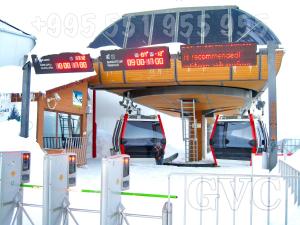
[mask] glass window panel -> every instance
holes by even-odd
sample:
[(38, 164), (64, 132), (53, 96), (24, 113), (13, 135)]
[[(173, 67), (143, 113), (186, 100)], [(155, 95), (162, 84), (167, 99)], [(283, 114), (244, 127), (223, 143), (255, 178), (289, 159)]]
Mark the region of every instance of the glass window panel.
[(250, 123), (246, 121), (244, 122), (228, 122), (227, 126), (226, 135), (226, 147), (240, 148), (245, 147), (249, 148), (251, 146), (249, 142), (250, 141), (253, 139), (250, 125)]
[(155, 138), (162, 139), (163, 137), (162, 132), (160, 127), (159, 122), (149, 121), (128, 121), (128, 122), (126, 125), (126, 129), (124, 138), (127, 139), (150, 139)]
[(167, 13), (165, 14), (159, 14), (155, 15), (154, 23), (154, 27), (152, 40), (152, 44), (156, 44), (173, 42), (174, 40), (175, 34), (176, 14), (174, 13)]
[(131, 17), (130, 21), (130, 25), (128, 35), (127, 44), (127, 48), (133, 48), (137, 47), (144, 46), (148, 45), (148, 42), (150, 31), (151, 20), (152, 16), (150, 15), (144, 15), (142, 16), (135, 16)]
[(118, 20), (117, 22), (113, 24), (108, 28), (104, 31), (104, 34), (120, 47), (123, 47), (125, 33), (128, 19), (126, 16), (126, 18)]
[(213, 146), (216, 148), (223, 148), (224, 146), (224, 137), (225, 127), (225, 123), (223, 122), (219, 122), (216, 127), (216, 129), (215, 133), (213, 137)]
[(44, 137), (56, 137), (56, 112), (45, 111), (44, 114), (44, 128), (43, 133)]
[(187, 44), (200, 44), (201, 42), (201, 18), (202, 14), (200, 10), (199, 12), (184, 12), (180, 13), (179, 24), (178, 42), (184, 43)]
[(205, 43), (227, 43), (228, 41), (228, 10), (224, 9), (225, 10), (213, 10), (205, 11), (205, 31), (206, 29)]

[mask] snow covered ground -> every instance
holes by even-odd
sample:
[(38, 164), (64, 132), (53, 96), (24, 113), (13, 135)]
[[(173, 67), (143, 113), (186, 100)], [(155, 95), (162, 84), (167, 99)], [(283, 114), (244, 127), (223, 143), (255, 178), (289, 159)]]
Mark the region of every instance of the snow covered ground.
[[(267, 171), (261, 169), (261, 157), (256, 157), (253, 162), (253, 168), (249, 167), (248, 163), (220, 161), (220, 167), (212, 168), (187, 168), (168, 166), (158, 166), (151, 162), (132, 161), (130, 169), (130, 192), (161, 194), (168, 194), (168, 174), (177, 174), (171, 176), (171, 195), (177, 195), (178, 199), (172, 199), (173, 207), (173, 225), (183, 225), (185, 220), (187, 225), (202, 224), (208, 225), (215, 224), (218, 212), (219, 224), (233, 224), (233, 217), (237, 224), (250, 224), (250, 213), (251, 185), (249, 177), (236, 177), (236, 185), (230, 174), (252, 174), (268, 175)], [(70, 190), (71, 208), (76, 208), (100, 210), (100, 193), (81, 193), (81, 189), (100, 190), (101, 159), (89, 159), (86, 167), (79, 168), (77, 174), (77, 186)], [(28, 150), (32, 151), (31, 184), (42, 185), (43, 153), (38, 144), (32, 139), (25, 139), (18, 136), (19, 123), (12, 121), (0, 123), (0, 134), (3, 138), (0, 144), (0, 150)], [(168, 199), (127, 196), (123, 196), (122, 199), (127, 213), (144, 214), (160, 216), (164, 202)], [(285, 183), (281, 179), (275, 178), (271, 180), (271, 197), (270, 202), (273, 207), (270, 212), (270, 224), (275, 225), (284, 224)], [(254, 178), (253, 207), (253, 224), (267, 224), (267, 213), (266, 209), (267, 199), (267, 180), (263, 178)], [(100, 223), (100, 214), (73, 212), (79, 224), (95, 225)], [(42, 189), (26, 189), (24, 191), (24, 203), (42, 204)], [(295, 206), (292, 200), (293, 198), (289, 191), (288, 212), (290, 225), (299, 225), (300, 208)], [(155, 219), (129, 218), (130, 225), (160, 225), (162, 221)], [(42, 209), (27, 207), (26, 208), (36, 225), (42, 224)], [(217, 198), (217, 179), (215, 174), (229, 174), (225, 177), (220, 175), (218, 179), (222, 181), (219, 186), (219, 198)], [(293, 155), (289, 160), (299, 162), (300, 154)], [(30, 224), (24, 216), (24, 225)], [(272, 174), (276, 175), (278, 170), (274, 169)], [(203, 211), (200, 210), (201, 198)], [(191, 174), (184, 178), (183, 174)], [(70, 225), (75, 224), (70, 220)], [(207, 174), (202, 176), (202, 181), (200, 174)], [(231, 209), (236, 207), (236, 211)]]

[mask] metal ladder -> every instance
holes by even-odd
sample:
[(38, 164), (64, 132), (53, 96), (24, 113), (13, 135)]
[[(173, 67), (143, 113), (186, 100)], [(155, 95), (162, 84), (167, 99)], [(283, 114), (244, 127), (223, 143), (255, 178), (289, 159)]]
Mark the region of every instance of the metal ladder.
[(181, 102), (181, 116), (182, 122), (183, 140), (185, 144), (185, 162), (189, 162), (198, 161), (198, 149), (197, 128), (197, 123), (195, 109), (195, 103), (196, 103), (195, 99), (182, 99)]
[(74, 132), (74, 121), (72, 120), (75, 120), (71, 118), (71, 115), (67, 115), (67, 116), (60, 114), (59, 115), (60, 124), (61, 130), (61, 134), (63, 138), (70, 137), (72, 137)]

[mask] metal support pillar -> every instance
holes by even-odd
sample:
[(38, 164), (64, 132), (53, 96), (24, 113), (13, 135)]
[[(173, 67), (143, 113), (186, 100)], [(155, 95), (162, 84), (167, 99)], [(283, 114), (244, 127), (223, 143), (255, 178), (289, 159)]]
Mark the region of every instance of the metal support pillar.
[(202, 160), (205, 160), (207, 156), (207, 148), (208, 144), (207, 139), (208, 141), (207, 137), (208, 133), (207, 135), (207, 119), (204, 114), (203, 116), (202, 114), (202, 121), (201, 125), (202, 133)]
[(275, 55), (276, 57), (275, 52), (278, 47), (277, 43), (272, 42), (268, 42), (268, 90), (269, 112), (269, 146), (267, 154), (268, 158), (268, 164), (267, 166), (269, 170), (271, 170), (276, 166), (277, 162), (277, 149), (276, 151), (277, 145), (277, 105), (276, 84), (276, 78)]
[(96, 90), (93, 90), (93, 117), (92, 121), (93, 119), (92, 136), (92, 157), (95, 158), (97, 157), (97, 131), (96, 114)]
[(21, 125), (20, 136), (26, 138), (29, 136), (29, 120), (30, 100), (30, 93), (31, 73), (31, 63), (30, 61), (26, 62), (28, 57), (29, 56), (24, 56), (25, 65), (23, 67), (23, 75), (22, 94), (22, 99), (21, 118)]

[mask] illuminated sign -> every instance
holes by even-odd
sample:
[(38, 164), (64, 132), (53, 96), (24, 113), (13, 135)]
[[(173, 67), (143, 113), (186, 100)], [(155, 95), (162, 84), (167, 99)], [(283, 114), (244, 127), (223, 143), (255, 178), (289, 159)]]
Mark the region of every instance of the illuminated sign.
[(170, 68), (170, 56), (168, 47), (149, 47), (147, 48), (127, 49), (113, 50), (101, 51), (101, 56), (104, 68), (105, 71), (128, 70), (154, 69), (161, 69)]
[(39, 59), (36, 55), (32, 55), (32, 59), (34, 68), (36, 73), (38, 74), (57, 73), (62, 73), (85, 72), (92, 72), (94, 71), (93, 66), (93, 64), (89, 54), (71, 53), (60, 53), (62, 54), (57, 54), (44, 56), (40, 58)]
[(182, 67), (185, 68), (211, 67), (241, 66), (256, 65), (256, 43), (227, 43), (225, 44), (213, 44), (191, 45), (181, 45), (181, 53)]

